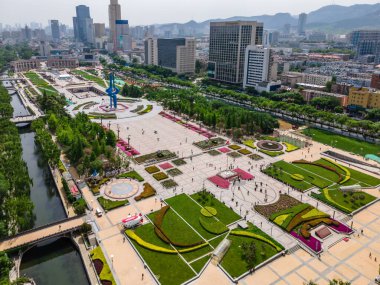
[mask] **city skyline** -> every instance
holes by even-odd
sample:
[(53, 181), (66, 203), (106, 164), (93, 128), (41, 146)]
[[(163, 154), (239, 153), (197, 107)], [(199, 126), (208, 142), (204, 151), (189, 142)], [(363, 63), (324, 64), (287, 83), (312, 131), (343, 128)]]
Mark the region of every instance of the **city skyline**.
[[(225, 0), (209, 0), (206, 2), (200, 0), (196, 0), (179, 4), (174, 0), (164, 0), (159, 2), (148, 0), (143, 0), (136, 2), (122, 0), (118, 2), (121, 6), (123, 18), (128, 19), (132, 26), (171, 23), (185, 23), (191, 20), (199, 22), (210, 19), (225, 18), (236, 16), (254, 16), (266, 14), (272, 15), (281, 12), (291, 13), (293, 15), (297, 15), (303, 12), (308, 13), (324, 6), (333, 4), (347, 6), (355, 4), (371, 4), (378, 3), (378, 0), (373, 1), (369, 0), (362, 1), (344, 0), (337, 1), (321, 0), (306, 4), (303, 0), (279, 3), (273, 0), (262, 3), (253, 3), (248, 0), (240, 0), (235, 5), (231, 6), (229, 1)], [(72, 18), (75, 13), (75, 6), (83, 4), (89, 6), (95, 22), (108, 23), (108, 0), (96, 2), (88, 0), (79, 0), (61, 1), (53, 0), (48, 2), (41, 0), (33, 1), (33, 7), (28, 0), (3, 0), (0, 4), (0, 18), (2, 23), (11, 25), (18, 24), (24, 25), (33, 22), (41, 23), (47, 26), (49, 18), (53, 18), (57, 19), (62, 23), (72, 26)], [(40, 13), (44, 11), (50, 11), (50, 14)], [(20, 7), (28, 7), (28, 9), (20, 9)]]

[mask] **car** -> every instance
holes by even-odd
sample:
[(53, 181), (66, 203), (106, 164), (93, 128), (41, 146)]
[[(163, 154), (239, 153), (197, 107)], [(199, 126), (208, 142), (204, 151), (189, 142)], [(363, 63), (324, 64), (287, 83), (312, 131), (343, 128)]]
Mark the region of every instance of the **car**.
[(378, 277), (374, 277), (376, 278), (374, 280), (376, 284), (380, 284), (380, 275), (376, 276)]
[(103, 214), (102, 210), (99, 208), (97, 208), (95, 212), (96, 212), (96, 216), (101, 217)]
[(140, 214), (136, 214), (132, 216), (132, 215), (129, 214), (127, 218), (122, 220), (124, 227), (128, 229), (133, 228), (143, 223), (143, 220), (141, 212)]

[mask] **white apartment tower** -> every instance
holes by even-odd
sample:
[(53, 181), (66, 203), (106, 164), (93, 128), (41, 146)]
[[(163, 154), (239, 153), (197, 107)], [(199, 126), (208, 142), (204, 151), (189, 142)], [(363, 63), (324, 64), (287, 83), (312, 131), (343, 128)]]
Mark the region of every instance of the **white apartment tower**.
[(277, 79), (277, 65), (273, 61), (273, 51), (269, 48), (261, 46), (255, 46), (251, 45), (246, 48), (245, 57), (245, 63), (244, 74), (243, 87), (254, 87), (258, 86), (261, 82), (268, 82)]

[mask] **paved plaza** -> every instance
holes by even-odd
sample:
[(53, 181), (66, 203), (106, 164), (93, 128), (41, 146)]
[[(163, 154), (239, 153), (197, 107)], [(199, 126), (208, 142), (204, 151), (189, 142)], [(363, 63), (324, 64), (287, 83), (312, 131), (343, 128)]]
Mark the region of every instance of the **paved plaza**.
[[(259, 169), (281, 159), (290, 160), (303, 158), (318, 159), (320, 151), (327, 150), (326, 146), (315, 144), (309, 150), (303, 149), (275, 158), (258, 153), (263, 159), (255, 162), (246, 156), (234, 159), (225, 154), (212, 156), (192, 144), (207, 138), (163, 117), (156, 115), (117, 124), (111, 122), (111, 127), (117, 134), (117, 128), (120, 128), (120, 138), (126, 140), (130, 136), (130, 144), (142, 154), (152, 153), (161, 150), (169, 150), (175, 153), (181, 158), (185, 158), (186, 164), (178, 167), (184, 174), (173, 178), (178, 184), (176, 188), (166, 189), (149, 174), (145, 170), (146, 165), (131, 165), (139, 174), (157, 190), (157, 198), (153, 197), (139, 202), (130, 199), (131, 204), (114, 210), (95, 220), (98, 227), (97, 236), (119, 284), (154, 284), (154, 280), (141, 259), (124, 236), (121, 220), (129, 214), (141, 213), (146, 215), (161, 208), (160, 199), (165, 199), (181, 193), (193, 194), (205, 187), (223, 202), (285, 246), (286, 249), (294, 249), (294, 253), (281, 257), (239, 281), (240, 284), (301, 284), (312, 279), (320, 284), (327, 284), (327, 279), (338, 278), (353, 280), (352, 284), (375, 284), (371, 281), (378, 273), (380, 258), (380, 219), (377, 214), (380, 210), (380, 204), (376, 203), (356, 215), (352, 220), (356, 233), (347, 241), (342, 241), (330, 248), (325, 248), (320, 259), (297, 247), (297, 241), (292, 237), (253, 210), (255, 204), (270, 204), (276, 201), (280, 193), (286, 193), (331, 215), (350, 224), (351, 218), (342, 213), (311, 198), (307, 194), (289, 189), (283, 184), (263, 174)], [(206, 179), (225, 169), (238, 167), (250, 173), (255, 177), (252, 181), (243, 181), (239, 184), (231, 185), (229, 189), (220, 189)], [(231, 284), (231, 282), (219, 268), (209, 262), (204, 272), (191, 284), (209, 284), (213, 282), (220, 284)], [(92, 208), (100, 207), (96, 199), (89, 190), (85, 189), (83, 193), (87, 201), (91, 201)], [(368, 193), (379, 197), (379, 191), (371, 188)]]

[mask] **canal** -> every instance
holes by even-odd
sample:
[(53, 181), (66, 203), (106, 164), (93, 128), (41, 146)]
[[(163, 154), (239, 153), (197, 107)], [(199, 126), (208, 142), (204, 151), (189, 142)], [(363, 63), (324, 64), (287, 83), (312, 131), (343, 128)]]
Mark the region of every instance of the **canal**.
[[(60, 238), (41, 243), (25, 253), (20, 266), (20, 277), (25, 275), (34, 279), (38, 285), (53, 284), (57, 285), (64, 284), (89, 284), (83, 263), (79, 252), (70, 239), (64, 238)], [(42, 160), (42, 156), (35, 144), (35, 133), (31, 130), (29, 126), (22, 126), (19, 131), (23, 152), (22, 156), (27, 165), (29, 175), (33, 182), (31, 187), (30, 196), (34, 206), (34, 214), (35, 218), (33, 227), (37, 227), (57, 221), (67, 217), (57, 189), (55, 185), (47, 164)], [(14, 109), (13, 117), (30, 115), (28, 111), (24, 106), (17, 93), (11, 94), (11, 104)]]

